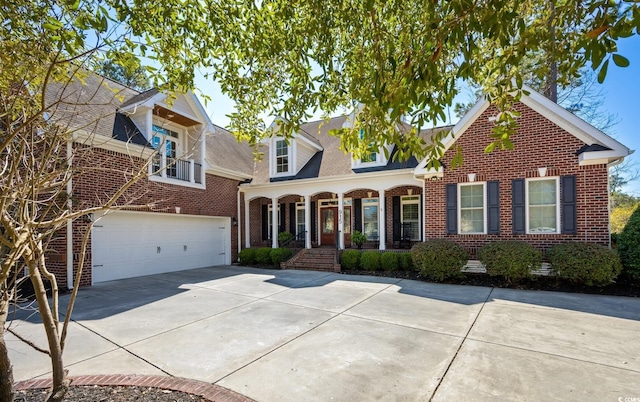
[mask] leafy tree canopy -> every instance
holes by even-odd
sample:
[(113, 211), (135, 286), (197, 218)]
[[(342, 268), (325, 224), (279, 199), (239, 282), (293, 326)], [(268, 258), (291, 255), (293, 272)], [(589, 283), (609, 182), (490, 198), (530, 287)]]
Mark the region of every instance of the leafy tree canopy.
[(96, 71), (104, 76), (129, 87), (142, 92), (150, 88), (149, 80), (146, 74), (146, 71), (141, 65), (131, 71), (128, 67), (118, 64), (111, 60), (104, 60), (97, 63), (95, 70)]
[[(517, 124), (509, 106), (518, 99), (523, 81), (522, 63), (529, 54), (544, 51), (556, 61), (559, 83), (567, 82), (589, 63), (603, 81), (611, 61), (621, 67), (628, 65), (627, 59), (617, 53), (617, 40), (636, 34), (640, 28), (640, 6), (636, 2), (537, 0), (401, 0), (346, 0), (329, 2), (317, 0), (212, 1), (166, 0), (161, 6), (153, 2), (78, 0), (19, 0), (3, 3), (3, 39), (23, 40), (26, 55), (34, 38), (45, 34), (51, 57), (83, 58), (83, 49), (97, 44), (107, 58), (134, 71), (145, 57), (156, 67), (148, 68), (152, 83), (165, 89), (192, 90), (196, 68), (220, 83), (222, 90), (236, 102), (237, 110), (231, 116), (230, 127), (239, 139), (255, 144), (269, 134), (260, 117), (266, 114), (284, 117), (283, 133), (290, 136), (311, 111), (319, 109), (327, 113), (357, 111), (355, 129), (340, 131), (343, 148), (361, 153), (388, 142), (397, 143), (404, 154), (429, 155), (435, 164), (441, 153), (438, 143), (446, 133), (435, 134), (433, 145), (426, 146), (416, 133), (400, 133), (394, 128), (405, 117), (416, 127), (428, 127), (445, 118), (445, 113), (457, 92), (456, 83), (460, 79), (479, 83), (491, 102), (501, 110), (491, 140), (499, 147), (510, 147), (509, 137)], [(548, 66), (539, 65), (535, 75), (545, 77)]]

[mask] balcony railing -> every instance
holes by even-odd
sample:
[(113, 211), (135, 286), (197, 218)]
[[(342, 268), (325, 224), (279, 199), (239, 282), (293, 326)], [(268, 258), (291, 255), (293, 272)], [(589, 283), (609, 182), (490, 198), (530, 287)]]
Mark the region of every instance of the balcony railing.
[(202, 165), (192, 160), (186, 160), (174, 158), (162, 158), (158, 157), (154, 162), (152, 166), (152, 171), (154, 175), (187, 182), (202, 184)]

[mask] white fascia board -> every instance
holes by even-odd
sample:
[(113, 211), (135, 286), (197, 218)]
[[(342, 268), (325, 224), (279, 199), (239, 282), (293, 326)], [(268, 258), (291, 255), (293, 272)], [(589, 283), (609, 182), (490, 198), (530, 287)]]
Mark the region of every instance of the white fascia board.
[(206, 130), (207, 131), (212, 133), (215, 132), (215, 128), (213, 122), (212, 122), (202, 104), (195, 94), (190, 90), (186, 94), (187, 99), (192, 105), (201, 117), (204, 123)]
[(423, 180), (417, 179), (413, 176), (413, 169), (399, 169), (391, 171), (363, 173), (348, 175), (285, 181), (257, 184), (246, 183), (240, 185), (240, 191), (247, 193), (262, 194), (277, 194), (284, 195), (289, 194), (310, 195), (320, 192), (340, 192), (340, 188), (349, 190), (366, 188), (375, 189), (381, 189), (393, 187), (397, 185), (420, 185), (415, 183)]
[(529, 95), (523, 94), (521, 101), (526, 105), (547, 118), (554, 123), (573, 135), (587, 145), (591, 145), (597, 143), (612, 149), (615, 153), (616, 157), (624, 157), (630, 155), (630, 149), (591, 125), (572, 113), (553, 102), (529, 87), (523, 86), (523, 90), (529, 92)]
[(421, 178), (427, 179), (433, 177), (443, 177), (444, 173), (441, 165), (438, 169), (430, 168), (431, 169), (423, 168), (416, 168), (414, 171), (414, 177), (423, 179)]
[(131, 111), (131, 114), (135, 113), (137, 108), (141, 108), (140, 107), (153, 109), (154, 105), (158, 104), (164, 100), (168, 96), (163, 93), (159, 92), (153, 96), (143, 101), (131, 104), (126, 106), (119, 109), (120, 112), (127, 112)]
[[(454, 127), (452, 127), (447, 136), (443, 139), (442, 143), (444, 147), (442, 152), (445, 152), (452, 147), (457, 140), (479, 117), (490, 106), (490, 102), (483, 96), (458, 122)], [(426, 171), (426, 169), (419, 167), (426, 165), (428, 157), (424, 157), (419, 163), (415, 170), (415, 175), (434, 174), (434, 175), (438, 173), (437, 171), (431, 172)]]
[(234, 170), (218, 167), (211, 166), (208, 160), (207, 162), (208, 166), (206, 169), (206, 173), (241, 181), (248, 179), (252, 179), (254, 177), (251, 175), (242, 173)]
[(307, 144), (314, 149), (316, 149), (318, 151), (323, 151), (324, 149), (323, 147), (316, 143), (315, 143), (304, 136), (302, 135), (296, 134), (293, 136), (297, 139), (301, 139), (304, 144)]
[(599, 151), (585, 152), (579, 155), (579, 166), (598, 164), (607, 164), (617, 159), (623, 158), (634, 152), (630, 151), (627, 155), (620, 155), (615, 149), (610, 151)]
[(85, 130), (79, 130), (73, 132), (71, 136), (72, 142), (89, 146), (112, 151), (128, 155), (134, 157), (149, 158), (154, 154), (155, 150), (144, 146), (123, 141), (110, 137), (87, 133)]

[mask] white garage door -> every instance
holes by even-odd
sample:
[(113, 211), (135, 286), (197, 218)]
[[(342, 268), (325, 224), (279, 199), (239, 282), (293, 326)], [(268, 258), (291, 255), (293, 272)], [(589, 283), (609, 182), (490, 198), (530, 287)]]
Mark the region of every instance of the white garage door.
[(95, 222), (92, 233), (92, 274), (94, 283), (125, 278), (225, 264), (230, 264), (230, 237), (229, 218), (134, 212), (114, 212), (104, 216)]

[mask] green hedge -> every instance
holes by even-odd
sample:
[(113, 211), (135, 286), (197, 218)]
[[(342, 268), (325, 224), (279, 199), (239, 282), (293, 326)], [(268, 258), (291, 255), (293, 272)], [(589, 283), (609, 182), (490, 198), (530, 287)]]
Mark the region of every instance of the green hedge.
[(259, 264), (271, 264), (271, 257), (270, 255), (272, 248), (266, 247), (261, 247), (256, 250), (256, 262)]
[(442, 281), (448, 278), (453, 278), (462, 276), (461, 270), (465, 265), (468, 259), (468, 254), (461, 246), (451, 241), (444, 239), (432, 239), (416, 245), (411, 249), (412, 260), (415, 267), (422, 275), (431, 280), (438, 281)]
[(479, 250), (479, 260), (485, 265), (487, 272), (490, 276), (503, 276), (508, 282), (531, 277), (532, 271), (540, 268), (542, 257), (541, 253), (528, 243), (517, 241), (498, 241), (486, 245)]
[(393, 252), (383, 252), (380, 257), (380, 265), (383, 271), (397, 271), (399, 268), (399, 261), (398, 254)]
[(637, 207), (630, 217), (622, 232), (620, 234), (617, 239), (618, 252), (626, 275), (633, 280), (640, 281), (640, 207)]
[(356, 270), (359, 268), (360, 256), (360, 252), (356, 250), (346, 250), (342, 252), (341, 261), (341, 267), (346, 270)]
[(603, 246), (595, 244), (575, 242), (558, 245), (553, 247), (547, 251), (547, 256), (551, 264), (553, 272), (560, 278), (576, 283), (591, 286), (604, 286), (614, 281), (620, 273), (622, 268), (618, 255), (613, 251)]
[(376, 251), (367, 251), (363, 252), (360, 258), (360, 265), (363, 270), (370, 271), (376, 271), (380, 269), (380, 253)]
[(285, 261), (292, 256), (293, 252), (289, 248), (285, 247), (283, 248), (279, 248), (271, 249), (270, 255), (271, 261), (275, 266), (279, 266), (281, 262)]
[(410, 253), (400, 253), (399, 256), (400, 264), (400, 268), (404, 271), (411, 271), (415, 270), (415, 269), (412, 258), (412, 254)]
[(246, 248), (241, 250), (238, 254), (238, 259), (240, 264), (245, 265), (251, 265), (256, 263), (256, 249), (252, 248)]

